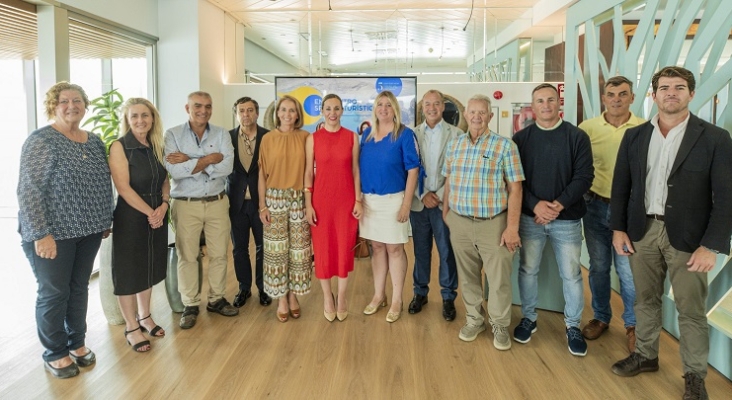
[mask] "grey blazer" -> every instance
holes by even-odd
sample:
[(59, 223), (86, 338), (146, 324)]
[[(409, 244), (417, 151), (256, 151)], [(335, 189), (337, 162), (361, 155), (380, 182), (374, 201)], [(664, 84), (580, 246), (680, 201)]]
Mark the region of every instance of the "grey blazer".
[[(440, 145), (440, 152), (437, 182), (439, 187), (435, 194), (442, 200), (444, 191), (445, 177), (440, 173), (444, 164), (446, 150), (449, 143), (459, 135), (464, 134), (460, 129), (442, 120), (442, 128), (445, 134)], [(427, 171), (424, 155), (425, 143), (425, 131), (427, 126), (425, 121), (414, 129), (415, 136), (419, 144), (421, 161)], [(412, 200), (411, 211), (423, 211), (424, 205), (417, 190), (416, 189)], [(425, 193), (428, 191), (425, 188)]]

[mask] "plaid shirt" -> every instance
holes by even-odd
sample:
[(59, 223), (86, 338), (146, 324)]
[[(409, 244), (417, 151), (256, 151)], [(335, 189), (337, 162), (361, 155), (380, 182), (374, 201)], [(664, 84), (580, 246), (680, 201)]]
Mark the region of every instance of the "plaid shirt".
[(457, 136), (448, 146), (442, 174), (448, 178), (449, 184), (449, 208), (460, 215), (484, 218), (489, 218), (501, 213), (507, 209), (508, 195), (505, 182), (519, 182), (525, 180), (524, 174), (516, 144), (511, 140), (492, 132), (480, 136), (474, 145), (470, 139), (470, 134)]

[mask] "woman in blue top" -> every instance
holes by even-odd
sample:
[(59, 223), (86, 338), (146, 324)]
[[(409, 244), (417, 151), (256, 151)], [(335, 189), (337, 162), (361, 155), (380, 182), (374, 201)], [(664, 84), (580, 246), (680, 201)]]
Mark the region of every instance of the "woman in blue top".
[(48, 90), (44, 103), (46, 115), (53, 123), (30, 134), (22, 147), (18, 189), (19, 221), (23, 249), (38, 282), (36, 316), (38, 336), (45, 350), (43, 357), (46, 369), (56, 378), (69, 378), (79, 374), (79, 367), (88, 367), (95, 363), (95, 355), (85, 344), (87, 325), (88, 285), (95, 257), (103, 237), (107, 237), (112, 220), (113, 202), (110, 175), (104, 143), (97, 136), (83, 130), (79, 126), (89, 104), (88, 97), (80, 86), (61, 81)]
[(403, 304), (402, 294), (407, 268), (407, 261), (404, 245), (408, 240), (408, 221), (412, 198), (417, 183), (420, 161), (416, 142), (413, 131), (402, 124), (397, 116), (401, 116), (398, 101), (390, 91), (383, 91), (375, 98), (372, 116), (373, 127), (366, 130), (362, 136), (360, 158), (361, 182), (363, 197), (363, 215), (359, 224), (360, 236), (371, 241), (373, 251), (372, 264), (375, 291), (372, 300), (364, 310), (364, 314), (371, 315), (387, 304), (385, 291), (387, 272), (390, 272), (393, 288), (393, 301), (386, 318), (387, 322), (395, 322), (400, 316)]

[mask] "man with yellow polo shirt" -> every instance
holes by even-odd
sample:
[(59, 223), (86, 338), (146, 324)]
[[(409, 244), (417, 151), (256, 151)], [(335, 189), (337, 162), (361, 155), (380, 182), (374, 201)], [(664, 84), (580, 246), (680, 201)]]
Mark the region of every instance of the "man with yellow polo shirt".
[(634, 310), (635, 290), (628, 257), (614, 252), (612, 244), (613, 233), (610, 227), (610, 203), (612, 180), (619, 146), (627, 129), (642, 124), (645, 120), (634, 115), (629, 108), (634, 99), (631, 81), (622, 76), (616, 76), (606, 81), (602, 98), (606, 111), (599, 116), (583, 122), (578, 126), (590, 136), (592, 148), (595, 176), (591, 190), (584, 196), (588, 211), (583, 218), (583, 222), (586, 244), (590, 258), (589, 275), (589, 284), (592, 296), (593, 319), (583, 328), (582, 333), (585, 338), (591, 340), (599, 338), (608, 328), (612, 315), (610, 303), (611, 284), (610, 273), (613, 262), (620, 281), (620, 292), (624, 307), (622, 316), (626, 330), (628, 349), (631, 354), (635, 348), (635, 330), (636, 320)]

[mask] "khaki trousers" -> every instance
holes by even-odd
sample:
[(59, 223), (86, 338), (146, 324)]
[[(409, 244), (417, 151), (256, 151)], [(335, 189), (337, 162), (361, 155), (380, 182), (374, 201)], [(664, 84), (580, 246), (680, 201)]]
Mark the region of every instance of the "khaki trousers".
[(684, 371), (699, 374), (702, 378), (706, 377), (709, 348), (709, 338), (708, 325), (705, 311), (707, 295), (707, 273), (689, 272), (686, 264), (692, 254), (674, 249), (669, 242), (664, 222), (648, 219), (644, 239), (634, 243), (635, 254), (629, 257), (636, 293), (635, 309), (636, 319), (636, 352), (644, 357), (652, 359), (658, 357), (660, 332), (662, 328), (662, 299), (665, 277), (668, 272), (677, 309), (679, 313), (680, 351)]
[(513, 256), (504, 246), (500, 246), (501, 236), (507, 225), (507, 213), (502, 213), (489, 220), (474, 220), (449, 211), (447, 218), (450, 231), (450, 238), (457, 266), (459, 283), (466, 310), (467, 323), (473, 325), (483, 325), (484, 317), (481, 312), (483, 301), (483, 292), (481, 270), (485, 275), (486, 282), (490, 285), (487, 307), (490, 324), (508, 328), (511, 321), (511, 312), (512, 292), (511, 279)]
[(198, 306), (200, 302), (198, 263), (197, 259), (200, 249), (200, 238), (202, 230), (205, 236), (208, 260), (208, 277), (209, 287), (208, 302), (212, 303), (224, 297), (226, 288), (227, 256), (230, 230), (229, 207), (228, 196), (221, 199), (209, 202), (178, 200), (172, 199), (171, 216), (175, 231), (175, 236), (178, 259), (178, 285), (182, 301), (185, 306)]

